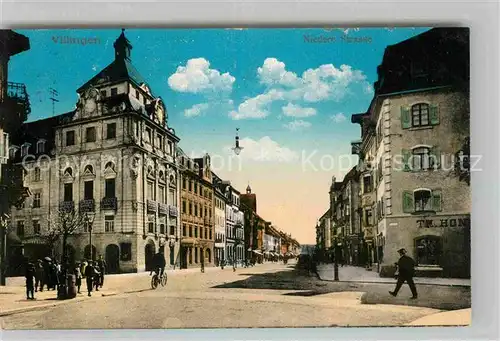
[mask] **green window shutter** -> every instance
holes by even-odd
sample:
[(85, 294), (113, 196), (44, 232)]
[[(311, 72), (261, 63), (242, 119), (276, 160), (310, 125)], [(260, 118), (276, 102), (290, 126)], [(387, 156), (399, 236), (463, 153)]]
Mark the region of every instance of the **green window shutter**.
[(411, 120), (410, 109), (407, 107), (401, 106), (401, 120), (402, 128), (405, 129), (410, 128), (411, 126)]
[(403, 191), (403, 212), (406, 213), (410, 213), (414, 212), (415, 205), (414, 202), (414, 195), (412, 191)]
[(410, 161), (411, 153), (409, 150), (403, 149), (401, 153), (402, 154), (403, 170), (403, 171), (407, 172), (411, 170), (409, 162)]
[(442, 191), (439, 189), (437, 189), (432, 191), (432, 209), (437, 212), (443, 211), (442, 210)]
[(432, 166), (435, 169), (439, 169), (441, 166), (441, 155), (440, 151), (438, 147), (433, 147), (431, 150), (431, 154), (430, 156), (433, 163)]
[(430, 109), (429, 107), (430, 113), (430, 123), (433, 125), (438, 125), (439, 123), (439, 107), (436, 105), (430, 105)]

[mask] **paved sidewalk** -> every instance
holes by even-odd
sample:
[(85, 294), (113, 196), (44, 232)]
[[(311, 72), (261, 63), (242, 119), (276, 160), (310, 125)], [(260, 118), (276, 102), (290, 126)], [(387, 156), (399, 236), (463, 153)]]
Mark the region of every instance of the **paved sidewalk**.
[[(35, 296), (36, 300), (26, 300), (25, 277), (11, 277), (7, 278), (7, 286), (0, 286), (0, 316), (3, 316), (22, 312), (50, 307), (72, 302), (76, 300), (86, 300), (93, 299), (105, 296), (111, 296), (124, 293), (130, 293), (151, 290), (149, 272), (141, 272), (139, 273), (115, 274), (106, 275), (103, 288), (92, 292), (92, 297), (87, 297), (86, 284), (85, 278), (82, 281), (81, 293), (75, 299), (63, 300), (57, 300), (57, 293), (55, 290), (39, 292), (35, 292)], [(166, 270), (169, 277), (189, 274), (200, 273), (200, 268), (191, 268), (189, 269)], [(221, 271), (221, 268), (211, 267), (206, 267), (205, 272)], [(224, 271), (230, 271), (225, 269)]]
[(471, 308), (467, 309), (464, 309), (445, 312), (438, 313), (429, 315), (418, 319), (407, 325), (410, 326), (467, 326), (471, 325)]
[[(339, 281), (344, 282), (353, 282), (376, 283), (387, 283), (394, 284), (396, 279), (379, 277), (379, 274), (375, 271), (368, 271), (364, 268), (360, 267), (349, 266), (339, 267)], [(440, 285), (443, 286), (458, 286), (471, 287), (471, 279), (443, 278), (433, 278), (415, 277), (414, 280), (416, 284)], [(334, 281), (334, 264), (322, 264), (317, 267), (319, 276), (321, 280), (330, 281)]]

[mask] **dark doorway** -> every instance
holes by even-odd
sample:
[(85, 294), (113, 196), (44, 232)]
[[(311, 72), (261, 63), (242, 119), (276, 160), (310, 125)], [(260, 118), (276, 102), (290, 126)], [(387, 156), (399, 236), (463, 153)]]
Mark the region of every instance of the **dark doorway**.
[(170, 251), (170, 256), (169, 254), (170, 261), (170, 265), (172, 265), (172, 267), (175, 263), (175, 253), (174, 253), (175, 251), (174, 246), (171, 246), (169, 247)]
[(150, 241), (146, 244), (145, 249), (145, 270), (148, 271), (152, 271), (153, 269), (153, 258), (155, 254), (155, 246), (153, 242), (151, 241)]
[(106, 271), (111, 274), (118, 273), (119, 271), (119, 259), (120, 251), (118, 246), (114, 244), (111, 244), (106, 247), (105, 252), (105, 259), (107, 267)]
[(181, 245), (180, 252), (180, 268), (183, 269), (187, 269), (187, 248), (182, 246)]
[(92, 245), (92, 256), (91, 258), (90, 249), (90, 245), (87, 245), (84, 249), (84, 259), (91, 260), (96, 260), (96, 250), (95, 246)]

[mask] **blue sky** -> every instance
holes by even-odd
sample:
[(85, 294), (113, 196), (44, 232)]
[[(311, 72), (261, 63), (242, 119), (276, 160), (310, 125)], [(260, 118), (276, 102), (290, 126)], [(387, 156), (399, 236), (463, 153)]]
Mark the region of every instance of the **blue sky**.
[[(249, 167), (244, 175), (237, 176), (228, 169), (220, 170), (223, 175), (238, 178), (238, 186), (246, 186), (247, 182), (258, 184), (263, 175), (257, 176), (259, 161), (267, 161), (266, 166), (279, 173), (286, 167), (297, 167), (297, 156), (304, 150), (336, 154), (350, 154), (350, 141), (359, 139), (359, 126), (349, 123), (351, 114), (365, 111), (373, 95), (371, 86), (376, 79), (376, 69), (381, 60), (386, 46), (397, 43), (429, 29), (427, 28), (362, 28), (345, 30), (336, 29), (128, 29), (124, 32), (133, 46), (131, 59), (154, 93), (164, 99), (169, 116), (168, 125), (174, 128), (181, 139), (181, 147), (186, 151), (220, 153), (233, 143), (235, 128), (239, 126), (247, 160), (255, 162), (255, 169)], [(76, 89), (109, 64), (114, 58), (113, 42), (120, 34), (121, 29), (71, 30), (18, 30), (30, 38), (31, 50), (13, 57), (9, 65), (10, 81), (25, 83), (31, 99), (32, 109), (30, 121), (52, 116), (52, 109), (48, 91), (52, 87), (58, 90), (60, 102), (56, 104), (56, 114), (72, 110), (77, 100)], [(56, 37), (99, 38), (99, 44), (59, 44)], [(323, 206), (317, 209), (303, 224), (313, 225), (327, 204), (327, 194), (322, 193)], [(331, 175), (343, 176), (339, 169), (328, 169), (320, 175), (323, 187), (327, 187)], [(304, 36), (334, 38), (334, 42), (318, 43), (306, 42)], [(341, 39), (346, 33), (349, 38), (365, 38), (364, 42), (347, 42)], [(271, 148), (270, 155), (258, 158), (264, 148)], [(278, 224), (289, 225), (282, 219), (269, 217)], [(306, 240), (311, 243), (312, 232), (308, 231)], [(277, 198), (263, 198), (264, 202), (272, 202)], [(262, 187), (270, 185), (266, 182), (262, 182)], [(298, 198), (308, 193), (299, 193)]]

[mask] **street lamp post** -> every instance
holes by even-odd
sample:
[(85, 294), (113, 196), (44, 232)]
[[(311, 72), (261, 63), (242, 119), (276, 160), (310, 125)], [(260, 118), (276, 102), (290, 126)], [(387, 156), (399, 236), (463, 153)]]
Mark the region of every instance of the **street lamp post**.
[(339, 281), (339, 276), (338, 261), (339, 255), (338, 248), (338, 244), (337, 240), (335, 240), (334, 251), (334, 281)]
[(85, 218), (85, 222), (87, 226), (87, 228), (89, 232), (89, 245), (90, 251), (89, 249), (90, 255), (90, 260), (93, 261), (94, 259), (94, 255), (92, 241), (92, 227), (95, 216), (95, 215), (87, 213), (86, 212)]
[(3, 214), (0, 217), (0, 286), (6, 286), (6, 277), (7, 247), (6, 243), (7, 235), (7, 231), (8, 219), (10, 218), (7, 214)]

